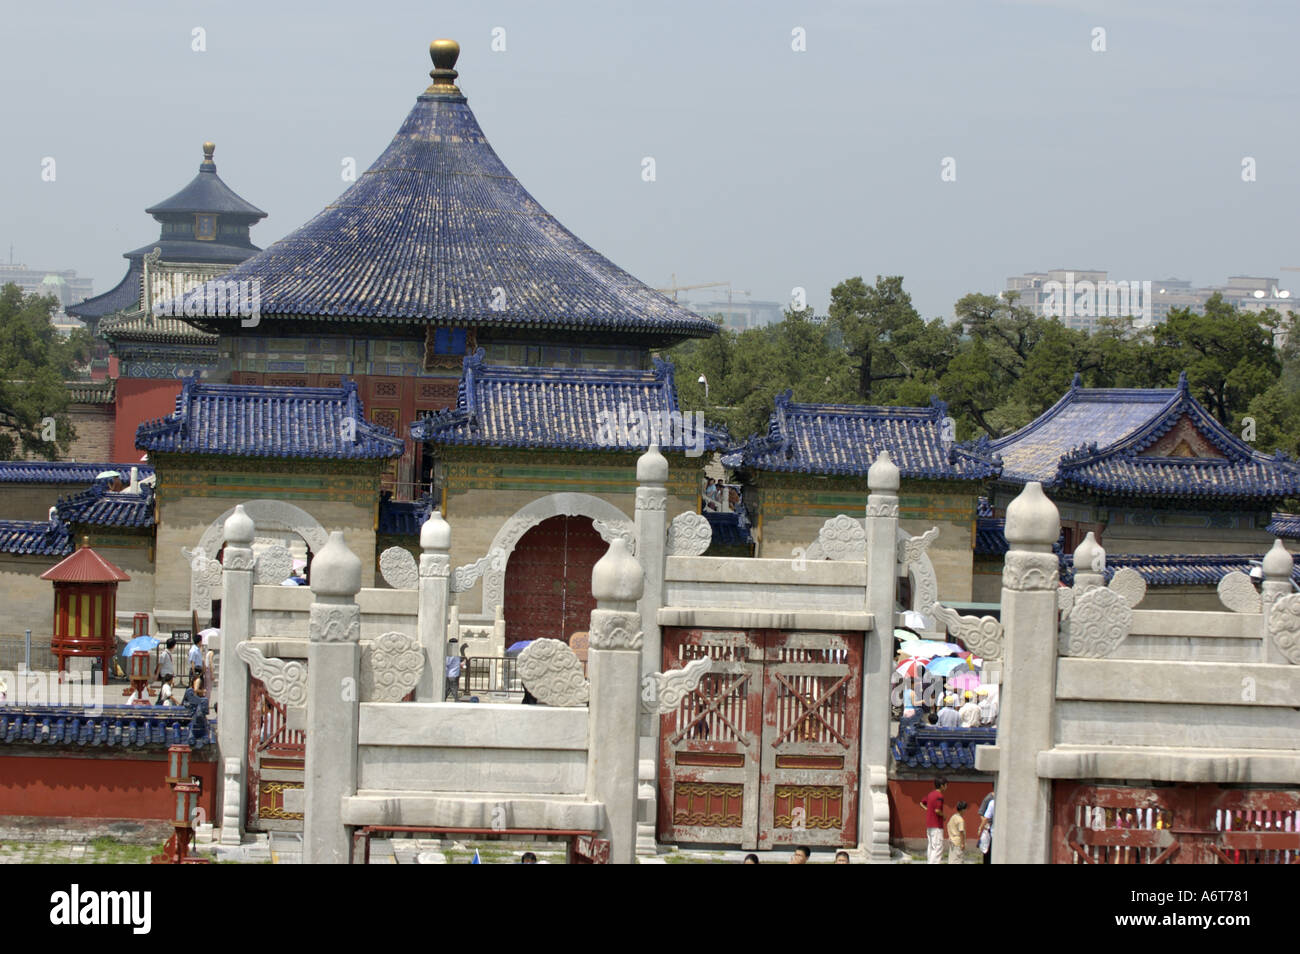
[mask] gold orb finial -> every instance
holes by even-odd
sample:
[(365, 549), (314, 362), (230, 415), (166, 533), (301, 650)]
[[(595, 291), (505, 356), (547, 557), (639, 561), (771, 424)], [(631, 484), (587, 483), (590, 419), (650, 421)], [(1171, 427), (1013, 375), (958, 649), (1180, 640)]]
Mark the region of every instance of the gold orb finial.
[(429, 51), (434, 67), (429, 74), (433, 82), (425, 93), (460, 93), (454, 82), (459, 74), (454, 68), (460, 52), (459, 43), (450, 39), (436, 39), (430, 43)]
[(202, 147), (205, 160), (212, 161), (215, 149), (215, 143), (211, 141), (204, 142)]

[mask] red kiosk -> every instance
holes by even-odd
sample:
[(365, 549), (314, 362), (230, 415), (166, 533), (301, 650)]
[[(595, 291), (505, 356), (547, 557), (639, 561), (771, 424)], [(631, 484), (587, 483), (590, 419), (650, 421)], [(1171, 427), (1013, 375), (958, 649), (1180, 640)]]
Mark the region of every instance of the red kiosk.
[(73, 554), (41, 575), (41, 579), (53, 581), (55, 592), (55, 607), (51, 647), (58, 660), (59, 673), (65, 670), (68, 657), (99, 657), (101, 661), (101, 680), (106, 683), (111, 659), (116, 649), (116, 596), (117, 584), (131, 579), (124, 571), (99, 555), (84, 541)]

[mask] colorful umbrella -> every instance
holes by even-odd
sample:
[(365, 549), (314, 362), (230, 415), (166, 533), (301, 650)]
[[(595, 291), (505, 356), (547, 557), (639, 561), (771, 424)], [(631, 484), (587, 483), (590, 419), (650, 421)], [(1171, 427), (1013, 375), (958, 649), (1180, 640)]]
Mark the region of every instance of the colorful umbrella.
[(928, 670), (931, 675), (947, 678), (956, 672), (963, 671), (970, 672), (967, 661), (959, 657), (949, 656), (933, 660), (928, 666)]
[(981, 684), (978, 674), (968, 671), (958, 673), (951, 679), (950, 684), (953, 688), (961, 690), (975, 690), (979, 688)]
[(126, 644), (121, 655), (124, 657), (130, 657), (133, 653), (143, 651), (152, 651), (159, 645), (161, 641), (151, 636), (146, 635), (142, 635), (134, 638)]
[(901, 665), (896, 668), (895, 672), (906, 678), (916, 678), (921, 675), (929, 660), (926, 659), (913, 657), (904, 661)]
[(938, 656), (949, 656), (962, 650), (959, 645), (931, 640), (911, 640), (900, 644), (898, 651), (904, 655), (911, 656), (926, 656), (932, 658)]

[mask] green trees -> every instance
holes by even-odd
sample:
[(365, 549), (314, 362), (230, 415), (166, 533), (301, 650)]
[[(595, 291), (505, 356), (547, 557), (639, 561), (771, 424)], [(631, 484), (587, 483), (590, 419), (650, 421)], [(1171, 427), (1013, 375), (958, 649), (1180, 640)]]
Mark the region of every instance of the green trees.
[[(51, 324), (49, 319), (58, 306), (57, 300), (48, 296), (24, 295), (16, 285), (8, 284), (0, 288), (0, 459), (11, 459), (20, 454), (35, 454), (52, 460), (67, 449), (75, 435), (66, 413), (69, 399), (64, 381), (73, 375), (75, 366), (89, 358), (90, 338), (84, 330), (64, 339)], [(48, 417), (55, 420), (54, 440), (49, 440), (50, 432), (43, 423)]]
[[(711, 419), (725, 421), (739, 438), (765, 431), (774, 395), (791, 387), (798, 402), (925, 406), (933, 393), (947, 402), (961, 440), (985, 434), (998, 437), (1030, 422), (1059, 399), (1077, 372), (1087, 387), (1169, 388), (1186, 369), (1193, 393), (1221, 422), (1267, 453), (1278, 447), (1300, 455), (1300, 321), (1271, 312), (1248, 314), (1213, 296), (1202, 314), (1177, 309), (1153, 329), (1135, 330), (1128, 319), (1101, 319), (1092, 333), (1067, 328), (1057, 319), (1037, 316), (1011, 293), (1000, 296), (969, 294), (955, 304), (956, 322), (926, 321), (916, 312), (899, 276), (877, 277), (873, 286), (856, 276), (834, 286), (826, 320), (814, 319), (810, 310), (788, 313), (782, 323), (738, 333), (723, 330), (715, 339), (681, 344), (667, 355), (678, 364), (678, 384), (683, 408), (706, 410)], [(1275, 330), (1290, 331), (1285, 349), (1273, 348)], [(709, 379), (709, 400), (696, 380), (701, 373)]]

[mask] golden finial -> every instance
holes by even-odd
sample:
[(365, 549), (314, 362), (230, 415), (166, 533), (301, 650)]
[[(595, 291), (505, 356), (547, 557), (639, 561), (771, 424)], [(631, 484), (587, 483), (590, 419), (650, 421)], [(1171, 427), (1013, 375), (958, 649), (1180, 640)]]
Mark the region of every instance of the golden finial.
[(461, 49), (456, 41), (448, 39), (436, 39), (430, 43), (430, 55), (434, 66), (429, 75), (434, 82), (426, 89), (426, 93), (460, 93), (454, 82), (458, 74), (454, 68)]
[(212, 161), (215, 149), (215, 143), (211, 141), (204, 142), (202, 147), (205, 160)]

